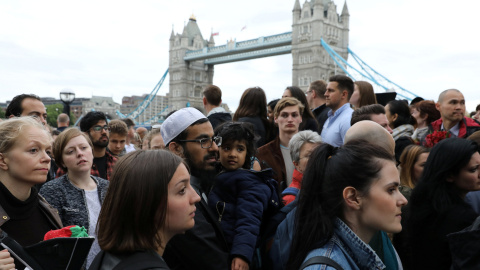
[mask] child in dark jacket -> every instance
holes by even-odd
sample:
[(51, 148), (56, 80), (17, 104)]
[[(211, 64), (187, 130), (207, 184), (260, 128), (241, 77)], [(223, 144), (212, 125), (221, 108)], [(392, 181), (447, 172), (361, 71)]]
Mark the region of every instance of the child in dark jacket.
[(271, 169), (259, 172), (250, 169), (255, 151), (255, 136), (251, 124), (239, 122), (228, 122), (218, 127), (214, 135), (222, 137), (222, 143), (219, 148), (220, 160), (222, 170), (215, 179), (215, 184), (208, 198), (209, 205), (217, 217), (230, 249), (230, 253), (232, 260), (231, 266), (232, 270), (243, 269), (249, 269), (254, 253), (257, 242), (264, 213), (267, 209), (273, 190), (264, 182), (272, 176)]

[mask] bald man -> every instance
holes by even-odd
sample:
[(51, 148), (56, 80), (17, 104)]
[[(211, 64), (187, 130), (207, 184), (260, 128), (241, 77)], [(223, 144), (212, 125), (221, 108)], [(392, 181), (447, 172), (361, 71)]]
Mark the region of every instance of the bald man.
[(136, 130), (136, 134), (137, 132), (140, 136), (140, 137), (142, 140), (143, 142), (143, 140), (147, 134), (148, 132), (148, 130), (144, 127), (138, 127)]
[(394, 155), (395, 153), (395, 142), (391, 134), (383, 127), (377, 123), (373, 121), (369, 120), (364, 120), (356, 123), (349, 128), (345, 136), (345, 143), (355, 139), (362, 139), (367, 141), (371, 143), (382, 147), (390, 152)]
[(59, 130), (61, 132), (68, 128), (70, 121), (70, 119), (68, 115), (64, 113), (62, 113), (58, 115), (57, 120), (57, 130)]
[[(441, 118), (431, 123), (425, 135), (441, 130), (449, 131), (450, 135), (453, 137), (465, 138), (469, 136), (480, 129), (480, 123), (473, 119), (465, 117), (465, 100), (463, 95), (458, 89), (449, 89), (440, 93), (438, 100), (436, 104), (436, 109), (440, 112)], [(422, 142), (425, 140), (422, 137)]]

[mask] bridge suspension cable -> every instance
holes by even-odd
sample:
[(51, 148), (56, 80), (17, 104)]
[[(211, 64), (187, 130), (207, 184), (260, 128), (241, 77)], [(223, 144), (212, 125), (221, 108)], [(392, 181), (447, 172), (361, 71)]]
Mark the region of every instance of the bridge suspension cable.
[[(139, 117), (142, 113), (144, 113), (145, 109), (149, 107), (153, 99), (155, 98), (167, 75), (169, 70), (167, 69), (166, 71), (154, 88), (137, 107), (130, 113), (126, 115), (121, 113), (118, 109), (115, 113), (121, 118), (132, 118), (136, 124), (139, 124), (139, 120), (134, 120)], [(166, 108), (161, 111), (164, 112)], [(154, 118), (155, 116), (150, 119), (150, 120)], [(146, 121), (142, 123), (149, 122), (147, 121)]]
[(348, 51), (352, 56), (356, 63), (358, 64), (359, 68), (355, 67), (349, 63), (341, 56), (336, 52), (321, 38), (321, 43), (329, 55), (334, 61), (336, 65), (342, 69), (345, 73), (355, 81), (360, 79), (369, 81), (373, 84), (377, 86), (385, 91), (393, 91), (397, 92), (397, 96), (411, 101), (416, 95), (393, 82), (372, 68), (368, 65), (362, 60), (348, 47)]

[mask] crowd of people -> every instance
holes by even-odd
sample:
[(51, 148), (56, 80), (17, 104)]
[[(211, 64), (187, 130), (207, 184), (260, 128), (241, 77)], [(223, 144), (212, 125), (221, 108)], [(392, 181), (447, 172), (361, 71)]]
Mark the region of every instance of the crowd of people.
[[(242, 270), (255, 269), (480, 269), (480, 249), (458, 250), (458, 246), (474, 240), (467, 227), (472, 226), (480, 214), (480, 104), (468, 118), (463, 94), (458, 89), (449, 89), (439, 93), (438, 100), (390, 100), (380, 105), (371, 84), (365, 81), (355, 81), (344, 75), (334, 75), (327, 81), (312, 81), (306, 92), (295, 86), (288, 86), (268, 103), (264, 90), (256, 86), (245, 90), (234, 114), (227, 112), (222, 106), (222, 90), (211, 84), (203, 90), (203, 108), (189, 107), (170, 112), (163, 123), (148, 128), (136, 127), (132, 119), (110, 119), (101, 111), (91, 111), (80, 119), (78, 126), (69, 127), (69, 115), (59, 114), (56, 129), (46, 125), (47, 112), (40, 98), (30, 94), (17, 95), (9, 104), (0, 128), (0, 239), (13, 239), (23, 248), (42, 242), (46, 233), (73, 225), (81, 226), (94, 241), (84, 257), (83, 269), (101, 270), (118, 269), (197, 269)], [(6, 249), (0, 248), (0, 270), (29, 269), (21, 254), (5, 245)], [(453, 237), (462, 232), (466, 237)]]

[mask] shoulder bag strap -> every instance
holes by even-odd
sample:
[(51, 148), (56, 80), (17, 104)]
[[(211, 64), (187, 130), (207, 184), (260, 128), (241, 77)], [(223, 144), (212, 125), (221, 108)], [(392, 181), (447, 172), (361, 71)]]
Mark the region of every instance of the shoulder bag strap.
[(327, 257), (323, 256), (316, 256), (309, 259), (301, 265), (299, 269), (302, 270), (307, 267), (313, 265), (317, 264), (321, 264), (325, 265), (330, 266), (338, 270), (343, 270), (343, 269), (338, 263), (331, 259)]

